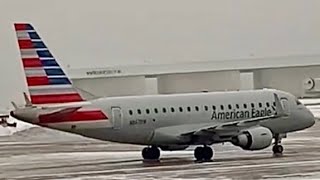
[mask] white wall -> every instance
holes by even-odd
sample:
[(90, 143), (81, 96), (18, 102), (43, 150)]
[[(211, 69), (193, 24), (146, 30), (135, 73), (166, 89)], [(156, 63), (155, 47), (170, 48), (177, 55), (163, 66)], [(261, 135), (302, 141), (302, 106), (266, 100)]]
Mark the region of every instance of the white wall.
[(158, 76), (158, 92), (161, 94), (177, 93), (200, 92), (205, 90), (212, 91), (238, 90), (240, 89), (240, 71), (221, 71), (219, 72), (212, 72), (196, 73), (180, 74), (162, 75)]
[[(90, 93), (100, 97), (105, 96), (118, 96), (137, 95), (141, 95), (145, 94), (146, 89), (145, 78), (144, 76), (135, 76), (133, 77), (124, 77), (110, 78), (78, 79), (74, 79), (73, 82), (75, 86)], [(86, 92), (82, 94), (86, 95)]]
[(268, 88), (273, 88), (286, 91), (291, 93), (298, 97), (309, 97), (320, 96), (320, 94), (318, 93), (310, 93), (306, 92), (303, 86), (303, 81), (307, 78), (311, 77), (312, 78), (320, 78), (320, 66), (316, 66), (312, 67), (290, 68), (267, 69), (254, 71), (254, 88), (256, 89), (260, 89), (265, 87)]

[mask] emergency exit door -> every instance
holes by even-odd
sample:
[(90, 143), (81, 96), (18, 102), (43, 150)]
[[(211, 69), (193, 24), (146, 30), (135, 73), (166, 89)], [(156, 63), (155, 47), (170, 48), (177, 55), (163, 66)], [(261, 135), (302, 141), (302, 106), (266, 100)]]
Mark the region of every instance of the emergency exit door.
[(122, 126), (123, 119), (122, 112), (120, 107), (112, 107), (112, 124), (114, 129), (120, 129)]

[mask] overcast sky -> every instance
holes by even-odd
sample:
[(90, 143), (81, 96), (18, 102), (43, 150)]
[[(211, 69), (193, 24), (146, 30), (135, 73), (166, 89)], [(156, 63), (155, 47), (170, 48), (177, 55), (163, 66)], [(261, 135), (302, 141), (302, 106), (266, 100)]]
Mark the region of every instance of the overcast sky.
[(49, 1), (37, 0), (0, 0), (0, 49), (1, 69), (0, 74), (2, 86), (0, 107), (8, 106), (10, 100), (21, 100), (21, 93), (25, 87), (15, 35), (12, 23), (17, 22), (31, 22), (37, 30), (55, 56), (65, 66), (69, 64), (71, 68), (111, 66), (118, 65), (151, 63), (155, 64), (164, 63), (192, 61), (210, 61), (228, 59), (240, 59), (248, 57), (262, 57), (296, 55), (320, 54), (320, 0), (314, 0), (208, 0), (80, 0), (53, 0)]

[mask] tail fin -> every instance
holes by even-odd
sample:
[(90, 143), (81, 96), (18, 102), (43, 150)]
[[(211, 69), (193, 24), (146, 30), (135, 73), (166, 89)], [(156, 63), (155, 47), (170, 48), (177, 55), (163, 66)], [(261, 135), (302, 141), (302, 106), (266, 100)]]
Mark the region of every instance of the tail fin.
[(14, 24), (15, 28), (20, 51), (21, 57), (22, 62), (31, 99), (31, 104), (51, 104), (73, 102), (79, 102), (84, 100), (77, 91), (72, 85), (71, 81), (64, 72), (45, 44), (35, 30), (31, 24), (19, 23)]

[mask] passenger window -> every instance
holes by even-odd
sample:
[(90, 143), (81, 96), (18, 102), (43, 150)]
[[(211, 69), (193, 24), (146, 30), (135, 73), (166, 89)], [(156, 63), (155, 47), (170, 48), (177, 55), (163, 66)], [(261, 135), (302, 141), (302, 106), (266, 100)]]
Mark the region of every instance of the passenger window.
[(251, 103), (251, 107), (254, 108), (254, 103)]
[(213, 104), (212, 108), (215, 112), (216, 108)]
[(204, 106), (204, 110), (207, 111), (208, 111), (208, 106)]
[(189, 107), (187, 107), (187, 111), (190, 112), (191, 110), (191, 108)]
[(133, 115), (133, 111), (131, 110), (129, 110), (129, 115)]
[(154, 112), (157, 114), (158, 113), (158, 109), (156, 108), (154, 108)]
[(149, 114), (150, 112), (150, 110), (148, 109), (146, 109), (146, 113)]
[(171, 112), (174, 113), (175, 111), (173, 107), (171, 107)]
[(269, 107), (270, 107), (270, 106), (269, 102), (266, 102), (266, 106)]
[(261, 108), (262, 107), (262, 103), (259, 103), (259, 107)]
[(163, 113), (166, 113), (166, 108), (164, 108), (162, 109)]
[(141, 110), (139, 108), (137, 111), (138, 114), (141, 114)]
[(236, 104), (236, 108), (239, 109), (239, 104)]
[(195, 106), (195, 110), (198, 111), (199, 111), (199, 107), (197, 106)]
[(247, 107), (247, 104), (243, 104), (243, 106), (246, 110)]
[(222, 105), (220, 105), (220, 109), (223, 110), (224, 110), (224, 106)]
[(179, 107), (179, 111), (182, 112), (183, 112), (183, 108), (181, 107)]
[(232, 109), (232, 107), (230, 103), (228, 106), (229, 109)]

